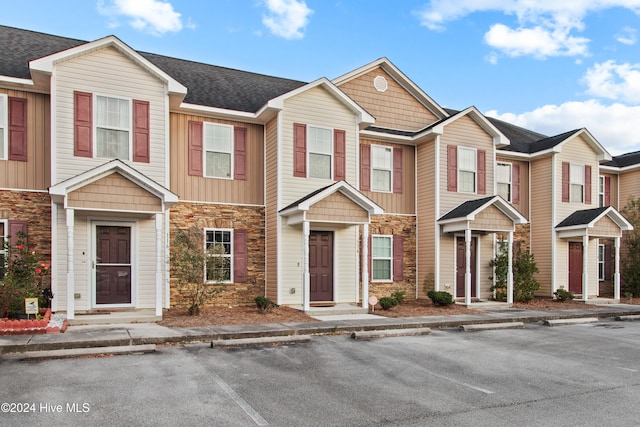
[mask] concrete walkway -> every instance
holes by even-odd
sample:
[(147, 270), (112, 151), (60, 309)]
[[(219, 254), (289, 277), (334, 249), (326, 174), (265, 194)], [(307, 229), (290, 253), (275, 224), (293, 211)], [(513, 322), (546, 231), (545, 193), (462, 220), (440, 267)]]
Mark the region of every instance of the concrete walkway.
[(171, 328), (152, 323), (139, 323), (83, 326), (70, 326), (64, 334), (0, 336), (0, 356), (14, 356), (24, 353), (41, 352), (55, 350), (145, 345), (154, 344), (158, 345), (203, 342), (218, 342), (224, 340), (256, 340), (256, 345), (265, 342), (265, 338), (318, 335), (345, 334), (361, 331), (370, 331), (429, 328), (435, 329), (457, 327), (465, 325), (520, 322), (529, 323), (560, 319), (596, 318), (613, 318), (623, 316), (640, 316), (640, 305), (608, 304), (598, 308), (549, 311), (541, 311), (507, 308), (490, 308), (479, 314), (401, 318), (389, 318), (371, 315), (359, 316), (350, 315), (329, 317), (315, 322), (288, 323), (201, 327), (195, 328)]

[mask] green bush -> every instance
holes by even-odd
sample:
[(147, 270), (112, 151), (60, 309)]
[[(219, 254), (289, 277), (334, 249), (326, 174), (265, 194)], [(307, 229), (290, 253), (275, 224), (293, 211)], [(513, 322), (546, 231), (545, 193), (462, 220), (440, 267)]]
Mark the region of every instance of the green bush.
[(404, 301), (406, 296), (406, 292), (404, 291), (397, 291), (393, 293), (392, 292), (391, 297), (396, 299), (398, 302), (398, 304), (402, 304)]
[(399, 303), (397, 299), (393, 297), (381, 297), (379, 301), (380, 306), (385, 310), (389, 310), (389, 309), (398, 305)]
[(573, 293), (567, 290), (561, 288), (554, 292), (555, 297), (558, 301), (562, 302), (568, 300), (573, 300), (575, 296), (574, 295)]
[(265, 313), (269, 311), (273, 308), (275, 308), (278, 306), (273, 301), (263, 296), (258, 296), (253, 300), (256, 304), (256, 306), (260, 312), (261, 313)]
[(427, 292), (427, 295), (432, 301), (434, 305), (441, 306), (445, 306), (450, 305), (454, 303), (453, 296), (449, 293), (445, 291), (432, 291)]

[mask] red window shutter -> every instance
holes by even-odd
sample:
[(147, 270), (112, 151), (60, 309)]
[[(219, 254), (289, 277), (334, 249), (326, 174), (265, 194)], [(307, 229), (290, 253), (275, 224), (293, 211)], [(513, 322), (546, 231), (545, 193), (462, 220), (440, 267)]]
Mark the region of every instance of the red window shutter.
[(306, 125), (302, 124), (294, 123), (294, 177), (307, 177), (306, 168)]
[(346, 179), (346, 132), (343, 130), (334, 130), (334, 180), (338, 181)]
[(93, 157), (93, 144), (92, 140), (93, 130), (92, 94), (83, 92), (74, 92), (74, 155), (80, 157)]
[(234, 283), (243, 283), (247, 282), (248, 275), (247, 273), (248, 259), (247, 236), (247, 231), (243, 229), (234, 230), (234, 257), (233, 261), (234, 265)]
[(370, 145), (360, 145), (360, 191), (370, 191), (371, 164), (371, 149)]
[(455, 192), (457, 191), (457, 146), (448, 145), (447, 148), (447, 190)]
[(133, 100), (133, 162), (150, 163), (150, 105), (149, 101)]
[(400, 281), (404, 280), (404, 261), (403, 263), (404, 255), (404, 236), (394, 235), (393, 238), (393, 281)]
[(27, 161), (27, 99), (23, 98), (19, 98), (9, 97), (8, 102), (9, 123), (8, 136), (9, 145), (8, 154), (8, 159), (18, 161)]
[(570, 198), (570, 164), (567, 162), (562, 162), (562, 202), (569, 202)]
[(192, 176), (203, 176), (203, 123), (196, 121), (189, 121), (188, 126), (189, 135), (188, 136), (188, 174)]
[(368, 262), (369, 280), (370, 282), (373, 278), (372, 263), (372, 237), (373, 236), (369, 235), (368, 240)]
[(610, 198), (610, 188), (611, 182), (610, 184), (611, 179), (609, 176), (605, 176), (604, 179), (604, 204), (605, 206), (609, 206), (611, 205)]
[(512, 203), (517, 204), (520, 202), (520, 166), (517, 164), (513, 164), (512, 167)]
[(22, 233), (22, 243), (26, 245), (27, 241), (27, 222), (23, 220), (8, 220), (8, 234), (10, 238), (10, 244), (13, 248), (17, 245), (20, 233)]
[(477, 150), (477, 190), (478, 194), (486, 194), (486, 151), (482, 150)]
[(237, 180), (247, 180), (247, 170), (246, 166), (247, 160), (246, 134), (247, 129), (240, 127), (234, 127), (234, 178)]
[(584, 193), (585, 191), (584, 200), (585, 204), (591, 204), (592, 195), (591, 194), (591, 166), (587, 165), (585, 165), (584, 170), (584, 180), (585, 178), (584, 187)]
[(403, 191), (403, 148), (393, 148), (393, 193), (402, 193)]
[(613, 245), (609, 244), (605, 244), (604, 247), (605, 251), (604, 256), (604, 280), (611, 280), (612, 276), (612, 265)]

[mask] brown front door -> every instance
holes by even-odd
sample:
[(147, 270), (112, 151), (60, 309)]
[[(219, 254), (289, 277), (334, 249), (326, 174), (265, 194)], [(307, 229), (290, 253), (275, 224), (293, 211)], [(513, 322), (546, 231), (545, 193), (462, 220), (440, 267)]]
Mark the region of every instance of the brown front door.
[(96, 304), (128, 304), (132, 303), (131, 294), (131, 227), (125, 226), (96, 226)]
[[(466, 256), (465, 237), (456, 237), (456, 297), (458, 298), (466, 296), (465, 289)], [(471, 241), (471, 297), (476, 297), (476, 242), (477, 238), (473, 237)]]
[(569, 266), (568, 270), (569, 280), (569, 291), (575, 294), (582, 294), (582, 284), (583, 262), (583, 250), (582, 243), (576, 242), (569, 242)]
[(333, 301), (333, 232), (327, 231), (311, 231), (309, 238), (309, 262), (310, 284), (310, 301)]

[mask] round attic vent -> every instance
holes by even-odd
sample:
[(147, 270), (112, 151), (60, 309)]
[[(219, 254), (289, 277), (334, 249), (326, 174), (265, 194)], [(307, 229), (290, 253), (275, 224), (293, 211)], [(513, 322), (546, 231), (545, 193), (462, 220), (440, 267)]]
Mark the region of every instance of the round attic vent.
[(384, 76), (376, 76), (373, 80), (373, 84), (376, 90), (380, 92), (385, 92), (388, 88), (388, 83)]

